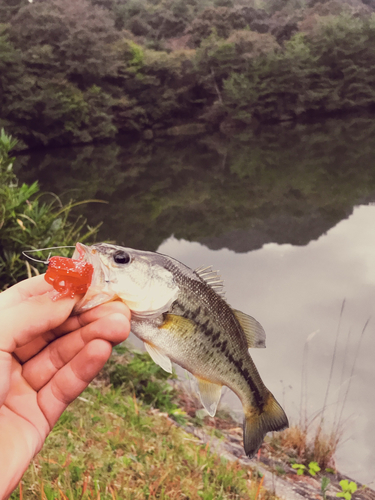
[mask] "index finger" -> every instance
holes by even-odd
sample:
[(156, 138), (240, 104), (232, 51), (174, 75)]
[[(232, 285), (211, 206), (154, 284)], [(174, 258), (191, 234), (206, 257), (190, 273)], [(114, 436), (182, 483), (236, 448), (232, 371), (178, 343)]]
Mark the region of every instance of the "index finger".
[(41, 295), (53, 289), (52, 286), (47, 283), (44, 278), (44, 275), (45, 274), (26, 279), (20, 282), (6, 290), (0, 293), (0, 310), (6, 308), (11, 307), (33, 296), (37, 295)]
[[(0, 351), (11, 353), (17, 348), (22, 346), (30, 342), (42, 334), (61, 325), (69, 316), (75, 304), (80, 297), (73, 298), (68, 297), (53, 301), (48, 294), (44, 294), (32, 296), (6, 309), (0, 310), (0, 322), (3, 326), (0, 336)], [(36, 284), (36, 290), (41, 290), (40, 284)]]
[[(96, 307), (77, 316), (69, 316), (67, 320), (56, 328), (49, 331), (35, 339), (31, 342), (16, 350), (15, 353), (18, 359), (23, 363), (29, 360), (42, 350), (49, 344), (68, 333), (75, 331), (79, 331), (82, 332), (86, 326), (108, 316), (118, 313), (124, 316), (123, 320), (124, 324), (130, 324), (130, 312), (126, 305), (119, 301), (113, 301)], [(106, 333), (104, 328), (103, 332)]]

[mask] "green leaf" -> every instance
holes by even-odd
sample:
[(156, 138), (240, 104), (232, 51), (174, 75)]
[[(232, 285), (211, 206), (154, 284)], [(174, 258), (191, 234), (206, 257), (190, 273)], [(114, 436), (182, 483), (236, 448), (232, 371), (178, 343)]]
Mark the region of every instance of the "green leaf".
[(305, 465), (301, 464), (293, 464), (292, 467), (294, 469), (306, 469)]
[(324, 476), (323, 476), (321, 480), (321, 489), (323, 492), (327, 489), (329, 484), (330, 484), (330, 479), (328, 477)]
[(315, 476), (317, 472), (319, 472), (321, 469), (317, 463), (318, 462), (310, 462), (309, 465), (309, 473), (313, 476)]
[(348, 488), (351, 493), (354, 493), (358, 488), (356, 483), (352, 481), (351, 483), (350, 481)]
[(310, 461), (309, 466), (310, 469), (316, 471), (314, 472), (319, 472), (321, 469), (318, 464), (317, 462), (311, 462)]
[(332, 468), (326, 468), (325, 471), (329, 473), (334, 474), (335, 472), (336, 471)]
[(349, 481), (345, 479), (346, 480), (341, 480), (340, 483), (339, 483), (343, 491), (344, 491), (348, 490), (349, 486)]

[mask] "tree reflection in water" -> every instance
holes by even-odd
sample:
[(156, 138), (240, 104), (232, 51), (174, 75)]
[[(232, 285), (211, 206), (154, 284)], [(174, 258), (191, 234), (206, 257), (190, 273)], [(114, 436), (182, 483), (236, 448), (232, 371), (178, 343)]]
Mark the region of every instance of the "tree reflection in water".
[[(255, 360), (266, 383), (278, 399), (283, 400), (283, 388), (294, 387), (287, 408), (293, 418), (298, 414), (302, 356), (305, 339), (313, 331), (320, 330), (312, 346), (308, 369), (311, 411), (318, 411), (325, 390), (341, 303), (345, 298), (347, 304), (338, 359), (342, 364), (345, 350), (344, 337), (352, 330), (352, 351), (362, 326), (371, 314), (375, 297), (374, 225), (375, 207), (368, 205), (375, 200), (375, 119), (352, 117), (344, 120), (334, 119), (321, 123), (267, 127), (257, 132), (248, 130), (231, 137), (213, 136), (157, 139), (153, 142), (115, 143), (34, 153), (18, 157), (18, 176), (25, 181), (39, 180), (43, 190), (50, 190), (64, 197), (81, 199), (98, 198), (110, 203), (79, 207), (92, 225), (104, 221), (97, 240), (110, 240), (129, 247), (164, 251), (192, 266), (212, 264), (220, 269), (225, 280), (229, 302), (257, 318), (264, 326), (268, 335), (267, 351), (254, 353)], [(370, 354), (375, 350), (373, 336), (366, 335), (348, 403), (348, 413), (358, 415), (347, 442), (340, 450), (340, 462), (347, 473), (367, 483), (372, 482), (371, 470), (375, 469), (374, 442), (371, 449), (369, 423), (375, 419), (373, 400), (367, 396), (373, 392), (374, 369)], [(333, 403), (340, 393), (341, 380), (334, 380)]]

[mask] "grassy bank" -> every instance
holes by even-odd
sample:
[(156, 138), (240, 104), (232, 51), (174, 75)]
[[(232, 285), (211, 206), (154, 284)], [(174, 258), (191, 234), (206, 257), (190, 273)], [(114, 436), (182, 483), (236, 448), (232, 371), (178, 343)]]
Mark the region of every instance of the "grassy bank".
[(267, 436), (256, 460), (250, 461), (243, 456), (242, 431), (238, 424), (221, 410), (215, 418), (205, 416), (197, 397), (192, 393), (175, 389), (167, 374), (151, 360), (148, 354), (129, 350), (122, 346), (115, 349), (111, 359), (95, 382), (69, 407), (49, 436), (42, 450), (30, 466), (17, 490), (11, 496), (11, 500), (65, 500), (82, 499), (87, 500), (142, 499), (271, 500), (277, 497), (266, 488), (275, 489), (275, 481), (282, 480), (291, 493), (297, 489), (299, 495), (310, 497), (336, 498), (344, 493), (346, 486), (352, 488), (355, 499), (375, 500), (375, 492), (350, 481), (332, 469), (334, 446), (329, 450), (329, 455), (322, 453), (322, 447), (332, 444), (329, 436), (317, 435), (312, 448), (310, 437), (297, 427)]
[[(30, 466), (21, 484), (10, 499), (102, 499), (197, 499), (214, 500), (225, 499), (272, 499), (271, 495), (260, 486), (260, 479), (256, 472), (235, 462), (228, 462), (210, 451), (209, 445), (204, 446), (195, 438), (176, 425), (168, 413), (185, 418), (181, 411), (176, 412), (176, 393), (165, 380), (165, 374), (144, 354), (133, 355), (123, 351), (121, 357), (115, 356), (106, 368), (102, 375), (63, 415), (49, 437), (43, 449)], [(121, 377), (125, 378), (125, 370), (134, 382), (115, 387)], [(146, 402), (151, 393), (163, 411)], [(145, 369), (140, 372), (137, 367), (143, 364)]]

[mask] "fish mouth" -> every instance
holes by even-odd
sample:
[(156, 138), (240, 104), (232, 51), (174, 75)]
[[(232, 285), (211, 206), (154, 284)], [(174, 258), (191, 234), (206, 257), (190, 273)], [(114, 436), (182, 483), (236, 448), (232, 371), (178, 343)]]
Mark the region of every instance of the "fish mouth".
[[(101, 271), (103, 274), (103, 279), (106, 278), (105, 274), (109, 274), (104, 272), (103, 265), (98, 252), (95, 248), (87, 246), (81, 243), (77, 242), (75, 250), (73, 254), (72, 259), (84, 261), (89, 263), (93, 266), (94, 272), (93, 282), (98, 280), (94, 278), (96, 274), (97, 276)], [(108, 279), (104, 279), (105, 282)]]
[(109, 290), (110, 278), (110, 270), (104, 263), (100, 257), (100, 245), (87, 246), (82, 243), (77, 242), (75, 250), (73, 254), (72, 259), (84, 261), (89, 263), (92, 265), (93, 269), (92, 281), (86, 293), (80, 301), (76, 305), (73, 311), (77, 314), (96, 306), (114, 299), (114, 293)]

